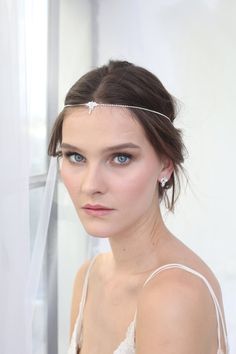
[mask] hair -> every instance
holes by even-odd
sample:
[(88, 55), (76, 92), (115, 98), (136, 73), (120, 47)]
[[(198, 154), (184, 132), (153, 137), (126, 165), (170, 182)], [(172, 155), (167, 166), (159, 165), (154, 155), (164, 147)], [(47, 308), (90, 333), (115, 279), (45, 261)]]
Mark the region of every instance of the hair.
[[(79, 79), (71, 88), (67, 94), (65, 100), (65, 105), (73, 105), (86, 103), (90, 101), (95, 101), (99, 103), (116, 104), (137, 106), (157, 111), (169, 117), (171, 122), (155, 113), (129, 108), (133, 116), (140, 123), (144, 130), (147, 138), (153, 147), (159, 157), (168, 157), (173, 163), (174, 169), (170, 178), (164, 188), (159, 185), (159, 195), (160, 203), (163, 199), (167, 209), (173, 212), (175, 203), (179, 196), (181, 187), (180, 184), (180, 171), (185, 175), (183, 167), (185, 148), (182, 138), (182, 131), (174, 127), (173, 123), (177, 113), (176, 106), (176, 101), (172, 95), (168, 92), (158, 78), (153, 74), (147, 70), (126, 61), (118, 61), (110, 60), (108, 64), (97, 68), (90, 71)], [(60, 146), (62, 140), (62, 129), (64, 119), (70, 108), (64, 108), (55, 121), (51, 134), (48, 150), (50, 156), (61, 157)], [(167, 190), (170, 189), (171, 193)]]

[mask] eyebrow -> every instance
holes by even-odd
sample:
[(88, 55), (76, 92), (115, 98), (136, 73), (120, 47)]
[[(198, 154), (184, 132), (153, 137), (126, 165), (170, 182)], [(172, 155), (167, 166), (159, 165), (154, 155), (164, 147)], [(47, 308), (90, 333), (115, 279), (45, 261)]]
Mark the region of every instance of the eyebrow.
[[(104, 149), (103, 148), (103, 152), (110, 152), (115, 151), (119, 149), (131, 148), (134, 149), (140, 149), (140, 146), (137, 145), (133, 143), (125, 143), (121, 144), (107, 147)], [(83, 150), (78, 147), (72, 145), (67, 143), (62, 143), (61, 146), (61, 148), (63, 148), (75, 150), (83, 152)]]

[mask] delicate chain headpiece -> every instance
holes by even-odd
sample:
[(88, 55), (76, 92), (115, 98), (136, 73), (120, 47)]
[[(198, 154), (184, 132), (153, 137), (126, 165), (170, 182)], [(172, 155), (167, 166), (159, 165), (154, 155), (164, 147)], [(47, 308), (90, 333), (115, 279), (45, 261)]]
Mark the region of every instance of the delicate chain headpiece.
[(142, 107), (129, 105), (115, 104), (103, 103), (99, 103), (92, 101), (91, 101), (87, 103), (75, 104), (68, 104), (64, 106), (64, 108), (71, 107), (81, 106), (85, 106), (88, 107), (89, 111), (89, 115), (95, 108), (96, 107), (114, 107), (139, 109), (140, 110), (146, 111), (157, 114), (167, 119), (168, 119), (168, 121), (172, 123), (171, 119), (167, 116), (160, 112), (146, 108)]

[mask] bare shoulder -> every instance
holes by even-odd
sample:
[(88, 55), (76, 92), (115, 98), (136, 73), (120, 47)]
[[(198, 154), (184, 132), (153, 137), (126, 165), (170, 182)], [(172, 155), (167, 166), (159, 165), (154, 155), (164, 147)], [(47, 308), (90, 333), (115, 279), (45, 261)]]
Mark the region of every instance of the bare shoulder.
[(138, 353), (143, 353), (147, 354), (157, 352), (168, 354), (171, 353), (190, 353), (194, 354), (200, 353), (211, 352), (212, 348), (212, 343), (215, 344), (216, 332), (215, 311), (214, 304), (206, 284), (197, 276), (177, 268), (174, 268), (163, 271), (150, 281), (142, 290), (138, 299), (136, 332)]
[[(70, 337), (71, 337), (79, 311), (79, 308), (81, 300), (83, 288), (85, 277), (92, 260), (86, 260), (79, 269), (77, 273), (76, 274), (73, 287), (72, 300), (71, 306), (70, 325)], [(108, 259), (109, 253), (100, 253), (100, 254), (96, 256), (96, 259), (91, 269), (89, 276), (92, 280), (92, 282), (96, 280), (99, 277), (101, 265), (104, 265), (102, 264), (107, 262), (106, 261), (107, 257)]]
[(83, 286), (86, 273), (91, 262), (91, 260), (86, 260), (79, 269), (76, 274), (73, 287), (72, 298), (71, 308), (70, 331), (70, 337), (71, 337), (79, 310), (79, 306), (81, 299)]
[[(208, 282), (211, 286), (222, 308), (223, 308), (221, 288), (218, 280), (212, 269), (205, 262), (201, 257), (177, 238), (174, 235), (171, 239), (170, 246), (166, 248), (165, 254), (163, 259), (162, 264), (172, 263), (176, 263), (184, 265), (201, 274)], [(182, 276), (188, 279), (196, 280), (199, 284), (205, 285), (204, 288), (206, 292), (207, 290), (206, 286), (200, 278), (195, 275), (192, 275), (183, 270), (176, 270), (180, 277)], [(163, 278), (168, 276), (164, 271)], [(174, 273), (175, 269), (172, 269), (170, 275)]]

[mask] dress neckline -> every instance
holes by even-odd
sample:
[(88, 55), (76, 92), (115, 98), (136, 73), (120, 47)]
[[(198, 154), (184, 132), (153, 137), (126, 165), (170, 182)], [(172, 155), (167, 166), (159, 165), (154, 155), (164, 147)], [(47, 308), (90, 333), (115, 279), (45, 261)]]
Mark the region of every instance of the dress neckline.
[[(178, 268), (189, 272), (199, 277), (203, 280), (207, 287), (210, 293), (214, 303), (216, 312), (217, 324), (218, 350), (217, 354), (223, 354), (223, 350), (221, 348), (221, 338), (220, 323), (221, 321), (223, 331), (223, 335), (226, 346), (226, 353), (228, 353), (228, 344), (226, 330), (221, 309), (218, 301), (213, 289), (208, 281), (202, 274), (191, 268), (182, 264), (178, 263), (170, 263), (159, 267), (152, 272), (143, 283), (142, 288), (154, 277), (162, 271), (166, 269)], [(88, 283), (90, 271), (93, 265), (99, 254), (92, 259), (88, 268), (86, 274), (84, 282), (78, 316), (75, 325), (73, 333), (71, 340), (71, 347), (74, 342), (74, 347), (80, 349), (82, 345), (82, 341), (83, 335), (82, 331), (83, 323), (83, 317), (84, 307), (86, 300), (87, 295)], [(113, 354), (117, 354), (121, 353), (120, 348), (126, 345), (126, 341), (129, 342), (129, 346), (133, 343), (135, 346), (135, 342), (134, 340), (136, 323), (137, 309), (136, 310), (133, 319), (128, 326), (126, 332), (124, 339), (113, 353)], [(78, 351), (71, 352), (69, 350), (68, 354), (74, 354)]]

